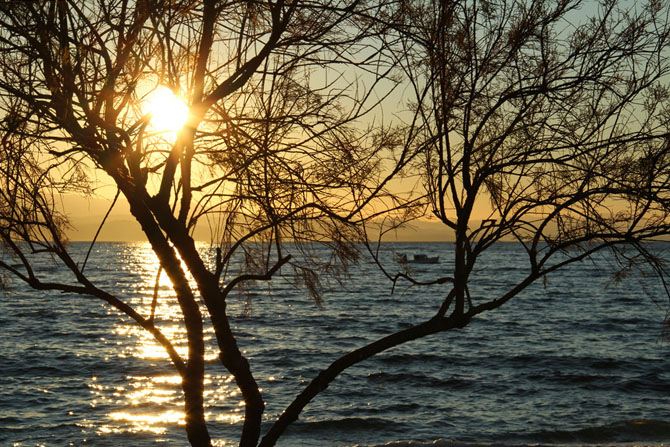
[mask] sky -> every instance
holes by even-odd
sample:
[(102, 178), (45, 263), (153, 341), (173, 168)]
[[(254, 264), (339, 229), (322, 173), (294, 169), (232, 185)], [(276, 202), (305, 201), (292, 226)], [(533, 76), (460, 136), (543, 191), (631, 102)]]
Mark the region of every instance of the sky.
[[(103, 217), (111, 204), (111, 198), (88, 198), (69, 196), (64, 199), (63, 206), (71, 221), (73, 228), (66, 232), (71, 241), (88, 241), (93, 239)], [(101, 241), (142, 241), (146, 239), (139, 225), (130, 214), (126, 203), (121, 197), (97, 239)], [(439, 222), (429, 221), (416, 221), (414, 224), (388, 235), (388, 241), (449, 241), (453, 239), (451, 230)], [(167, 118), (171, 118), (175, 109), (174, 103), (159, 103), (150, 108), (152, 112), (170, 110), (171, 114)], [(207, 228), (199, 228), (194, 235), (197, 240), (205, 241), (210, 239)], [(478, 204), (475, 219), (485, 219), (489, 217), (484, 205)], [(594, 3), (588, 1), (585, 8), (579, 12), (593, 14)], [(394, 95), (385, 102), (399, 100)], [(387, 110), (398, 110), (392, 106)], [(373, 119), (381, 119), (376, 114)]]
[[(91, 241), (94, 237), (102, 219), (112, 203), (112, 199), (88, 198), (71, 195), (63, 198), (63, 206), (70, 219), (72, 228), (66, 232), (68, 237), (71, 241)], [(130, 214), (127, 202), (120, 197), (98, 237), (97, 241), (131, 242), (146, 241), (146, 237), (142, 231), (140, 226)], [(400, 241), (452, 241), (451, 231), (442, 224), (438, 222), (424, 220), (415, 222), (407, 227), (388, 234), (384, 240), (389, 242)], [(206, 228), (199, 228), (195, 234), (195, 239), (201, 241), (209, 241), (209, 233)]]

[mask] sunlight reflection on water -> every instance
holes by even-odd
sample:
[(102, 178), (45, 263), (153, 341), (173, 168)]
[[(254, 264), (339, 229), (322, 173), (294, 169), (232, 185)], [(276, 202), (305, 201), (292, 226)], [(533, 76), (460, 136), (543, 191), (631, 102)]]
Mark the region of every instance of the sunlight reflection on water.
[[(184, 424), (183, 399), (181, 387), (182, 379), (175, 371), (164, 348), (146, 331), (140, 327), (127, 321), (119, 320), (114, 329), (115, 338), (102, 340), (108, 345), (116, 344), (121, 345), (117, 351), (119, 358), (131, 357), (145, 361), (150, 365), (145, 374), (127, 375), (123, 386), (103, 384), (95, 376), (90, 379), (89, 388), (93, 397), (90, 405), (108, 407), (106, 423), (84, 422), (84, 426), (95, 430), (98, 434), (149, 433), (163, 435), (171, 428), (181, 428)], [(157, 297), (154, 312), (154, 323), (172, 343), (179, 354), (185, 359), (188, 351), (186, 332), (181, 317), (179, 306), (166, 273), (162, 270), (157, 282), (157, 276), (160, 270), (157, 257), (147, 244), (126, 245), (123, 255), (125, 265), (128, 299), (141, 314), (147, 317), (151, 314), (155, 292)], [(241, 401), (232, 377), (224, 373), (223, 368), (219, 368), (221, 374), (206, 374), (204, 394), (207, 420), (236, 425), (243, 419)], [(215, 362), (218, 358), (218, 351), (208, 346), (205, 357), (206, 362)], [(213, 329), (205, 328), (205, 340), (207, 344), (213, 337)], [(226, 443), (222, 441), (214, 444), (222, 447)], [(191, 285), (195, 286), (193, 278), (189, 278)]]

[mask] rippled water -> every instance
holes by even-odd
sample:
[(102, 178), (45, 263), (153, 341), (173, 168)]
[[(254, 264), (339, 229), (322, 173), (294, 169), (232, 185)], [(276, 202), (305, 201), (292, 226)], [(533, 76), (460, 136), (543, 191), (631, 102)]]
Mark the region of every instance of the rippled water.
[[(577, 264), (533, 287), (501, 309), (478, 318), (463, 330), (438, 335), (399, 347), (348, 370), (312, 403), (279, 444), (285, 447), (375, 445), (402, 440), (413, 441), (394, 445), (428, 445), (440, 438), (463, 444), (515, 445), (546, 444), (608, 445), (612, 444), (659, 445), (670, 442), (670, 344), (658, 342), (667, 301), (659, 284), (652, 280), (611, 283), (608, 258)], [(0, 297), (0, 445), (186, 446), (179, 380), (163, 352), (152, 339), (123, 316), (95, 299), (63, 294), (31, 291), (15, 282), (9, 293)], [(250, 296), (233, 296), (229, 305), (232, 323), (265, 395), (268, 421), (273, 420), (315, 374), (344, 352), (433, 315), (446, 290), (400, 286), (394, 291), (372, 264), (363, 263), (349, 283), (324, 293), (325, 305), (320, 309), (288, 279), (274, 281), (270, 293), (260, 285), (250, 289)], [(155, 259), (146, 245), (99, 243), (87, 270), (98, 285), (116, 293), (149, 314), (157, 267)], [(219, 363), (213, 345), (208, 355), (207, 408), (210, 430), (220, 445), (234, 445), (241, 426), (241, 397)], [(495, 295), (522, 276), (518, 245), (501, 244), (483, 261), (471, 291), (474, 298)], [(417, 274), (426, 277), (449, 271), (450, 244), (387, 244), (385, 250), (439, 254), (443, 263), (418, 267)], [(157, 318), (165, 332), (182, 341), (177, 346), (184, 350), (183, 336), (175, 319), (168, 281), (161, 280)], [(40, 269), (52, 280), (65, 279), (64, 273), (45, 264)], [(76, 243), (73, 248), (83, 254), (88, 246)], [(435, 445), (454, 445), (439, 440)]]

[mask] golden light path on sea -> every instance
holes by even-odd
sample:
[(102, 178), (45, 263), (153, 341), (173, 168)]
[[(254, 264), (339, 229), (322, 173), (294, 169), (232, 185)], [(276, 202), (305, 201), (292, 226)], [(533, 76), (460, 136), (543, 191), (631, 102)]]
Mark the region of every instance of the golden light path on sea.
[[(124, 362), (135, 364), (131, 359), (137, 359), (142, 366), (138, 372), (123, 377), (93, 376), (88, 387), (92, 395), (90, 406), (108, 409), (105, 423), (86, 421), (79, 425), (96, 431), (98, 435), (131, 433), (164, 434), (171, 428), (183, 429), (184, 417), (181, 378), (173, 367), (165, 350), (147, 331), (126, 319), (117, 321), (112, 335), (105, 342), (115, 347), (116, 358), (109, 358), (110, 362)], [(205, 379), (205, 395), (206, 417), (209, 422), (236, 424), (242, 420), (243, 402), (232, 379), (217, 361), (218, 354), (213, 343), (213, 331), (209, 327), (205, 333), (207, 372)], [(144, 316), (150, 316), (159, 264), (149, 245), (128, 245), (124, 254), (128, 268), (128, 279), (125, 285), (127, 300)], [(185, 358), (187, 351), (186, 335), (180, 316), (179, 307), (168, 277), (163, 271), (158, 279), (157, 298), (154, 320), (156, 325), (173, 344), (178, 353)], [(222, 440), (217, 445), (225, 445)]]

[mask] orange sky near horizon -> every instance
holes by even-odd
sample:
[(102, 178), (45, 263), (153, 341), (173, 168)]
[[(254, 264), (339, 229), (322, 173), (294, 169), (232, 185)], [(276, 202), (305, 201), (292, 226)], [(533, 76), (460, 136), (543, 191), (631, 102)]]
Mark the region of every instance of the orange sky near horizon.
[[(70, 195), (63, 197), (62, 206), (69, 219), (72, 226), (66, 233), (70, 241), (92, 241), (102, 219), (112, 203), (112, 199), (92, 198)], [(127, 202), (120, 196), (99, 236), (97, 241), (116, 242), (130, 242), (147, 241), (140, 226), (130, 214)], [(437, 221), (420, 220), (416, 221), (404, 228), (388, 234), (383, 241), (392, 242), (403, 241), (414, 242), (438, 242), (453, 241), (452, 230)], [(198, 228), (195, 233), (195, 239), (199, 241), (210, 241), (210, 236), (207, 228)]]

